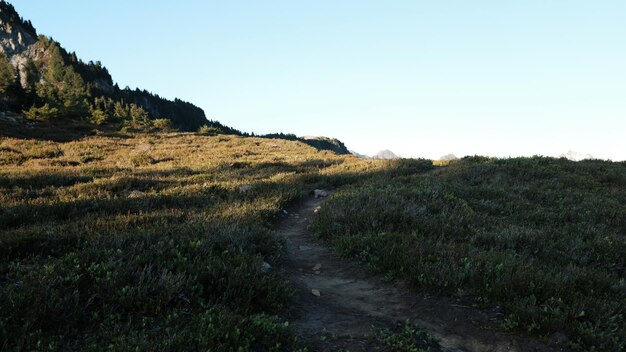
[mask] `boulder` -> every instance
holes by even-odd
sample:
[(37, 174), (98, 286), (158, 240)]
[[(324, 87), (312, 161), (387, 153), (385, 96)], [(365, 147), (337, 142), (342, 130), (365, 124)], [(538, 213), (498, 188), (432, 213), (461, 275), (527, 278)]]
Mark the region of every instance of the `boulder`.
[(246, 193), (252, 190), (253, 187), (250, 185), (243, 185), (238, 188), (238, 189), (240, 193)]
[(315, 189), (313, 193), (314, 193), (315, 198), (322, 198), (326, 197), (330, 195), (328, 191), (320, 189)]

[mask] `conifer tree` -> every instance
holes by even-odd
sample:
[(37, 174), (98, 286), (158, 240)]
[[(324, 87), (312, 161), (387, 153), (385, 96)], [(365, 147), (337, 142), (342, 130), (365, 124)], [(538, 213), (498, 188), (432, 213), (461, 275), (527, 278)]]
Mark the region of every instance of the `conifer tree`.
[(8, 110), (13, 103), (16, 97), (16, 89), (17, 89), (15, 72), (7, 57), (4, 53), (0, 52), (0, 111), (4, 110)]
[(6, 96), (11, 88), (15, 83), (15, 72), (8, 59), (6, 55), (2, 52), (0, 52), (0, 94)]
[(130, 107), (130, 113), (132, 124), (135, 126), (147, 126), (149, 123), (149, 117), (147, 112), (141, 107), (135, 104), (131, 104)]
[(88, 93), (87, 86), (80, 75), (74, 70), (72, 66), (66, 64), (63, 51), (57, 43), (46, 38), (41, 40), (47, 47), (47, 58), (46, 68), (43, 73), (43, 77), (45, 82), (37, 86), (37, 95), (42, 101), (51, 105), (51, 106), (59, 109), (63, 115), (71, 117), (83, 117), (89, 114), (89, 106), (86, 100)]

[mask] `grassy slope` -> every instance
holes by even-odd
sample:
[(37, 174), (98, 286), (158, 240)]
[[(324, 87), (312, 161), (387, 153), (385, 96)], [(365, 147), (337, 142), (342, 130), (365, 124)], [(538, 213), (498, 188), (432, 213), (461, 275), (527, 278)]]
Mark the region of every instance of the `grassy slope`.
[[(421, 289), (468, 295), (485, 304), (501, 304), (507, 312), (506, 327), (544, 335), (562, 331), (583, 350), (619, 350), (624, 348), (626, 228), (626, 165), (597, 161), (577, 163), (553, 159), (465, 160), (435, 169), (429, 161), (374, 161), (319, 152), (301, 143), (278, 140), (173, 133), (150, 135), (95, 136), (63, 143), (3, 138), (0, 145), (0, 349), (126, 350), (131, 349), (199, 349), (230, 350), (251, 345), (262, 350), (296, 348), (298, 343), (277, 315), (290, 299), (289, 285), (271, 272), (262, 272), (261, 262), (280, 263), (281, 243), (270, 234), (270, 222), (285, 204), (316, 187), (355, 184), (340, 191), (318, 215), (313, 228), (343, 252), (362, 258), (377, 270), (406, 279)], [(239, 192), (240, 186), (252, 185), (248, 192)]]
[[(288, 284), (274, 274), (261, 269), (263, 261), (274, 264), (280, 261), (281, 243), (270, 234), (270, 222), (285, 204), (316, 187), (336, 185), (352, 181), (367, 169), (379, 167), (379, 163), (317, 151), (301, 143), (278, 140), (186, 134), (158, 134), (109, 137), (99, 136), (63, 143), (4, 138), (0, 140), (0, 349), (51, 350), (139, 350), (192, 349), (235, 350), (252, 346), (261, 350), (280, 350), (294, 348), (297, 344), (282, 321), (275, 316), (288, 301), (290, 294)], [(240, 186), (253, 186), (248, 192), (240, 192)]]
[(365, 183), (344, 189), (333, 196), (314, 220), (314, 230), (343, 253), (363, 259), (375, 270), (405, 279), (420, 289), (471, 296), (481, 303), (501, 305), (507, 314), (504, 327), (546, 336), (559, 332), (569, 336), (571, 345), (585, 351), (624, 351), (626, 347), (626, 164), (597, 161), (572, 162), (538, 157), (501, 160), (478, 158), (463, 160), (428, 172), (428, 162), (414, 162), (413, 172), (407, 167), (393, 175), (382, 175)]

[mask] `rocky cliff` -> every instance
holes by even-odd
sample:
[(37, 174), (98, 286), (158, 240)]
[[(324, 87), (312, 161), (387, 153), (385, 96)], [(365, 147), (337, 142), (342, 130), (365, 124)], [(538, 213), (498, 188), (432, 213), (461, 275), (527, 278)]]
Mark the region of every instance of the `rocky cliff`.
[(37, 39), (37, 32), (29, 21), (25, 21), (18, 15), (13, 6), (4, 1), (0, 1), (0, 51), (4, 52), (8, 57), (12, 57), (15, 54), (25, 51), (27, 47), (35, 43)]
[[(204, 125), (211, 125), (202, 109), (190, 103), (177, 99), (171, 101), (160, 97), (145, 90), (120, 89), (114, 82), (107, 69), (99, 62), (90, 62), (86, 63), (79, 59), (75, 53), (67, 52), (60, 44), (47, 37), (38, 34), (32, 23), (21, 18), (13, 6), (4, 0), (0, 0), (0, 61), (9, 61), (11, 68), (0, 66), (6, 72), (0, 72), (0, 86), (6, 87), (0, 102), (0, 110), (19, 112), (48, 104), (52, 109), (56, 108), (63, 115), (69, 116), (73, 114), (81, 118), (93, 112), (97, 98), (112, 102), (109, 106), (113, 107), (116, 102), (127, 110), (131, 110), (131, 103), (140, 107), (147, 113), (147, 119), (165, 118), (170, 119), (176, 127), (182, 130), (193, 131)], [(80, 102), (84, 100), (88, 103), (71, 109), (64, 110), (70, 98)], [(103, 114), (114, 115), (113, 111), (104, 110)], [(71, 86), (71, 90), (65, 86)]]

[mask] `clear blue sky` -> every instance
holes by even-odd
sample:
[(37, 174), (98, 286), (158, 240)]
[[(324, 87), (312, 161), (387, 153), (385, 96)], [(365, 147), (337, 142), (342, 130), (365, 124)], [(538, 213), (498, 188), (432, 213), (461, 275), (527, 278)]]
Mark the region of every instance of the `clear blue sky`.
[(72, 0), (56, 1), (12, 0), (20, 15), (31, 20), (39, 32), (53, 37), (84, 60), (101, 60), (121, 86), (140, 87), (170, 98), (179, 97), (203, 108), (208, 117), (245, 131), (263, 133), (279, 131), (307, 135), (325, 135), (340, 138), (352, 149), (369, 155), (387, 147), (400, 155), (436, 158), (446, 153), (503, 156), (534, 155), (557, 155), (570, 149), (602, 158), (626, 160), (626, 1), (533, 0), (517, 1), (381, 1), (354, 0), (280, 1), (122, 0), (96, 1)]

